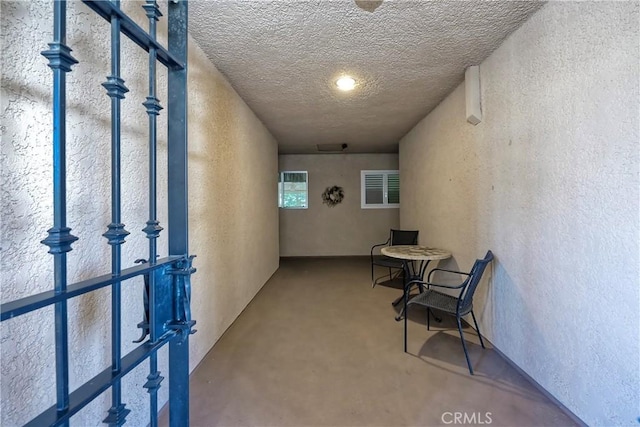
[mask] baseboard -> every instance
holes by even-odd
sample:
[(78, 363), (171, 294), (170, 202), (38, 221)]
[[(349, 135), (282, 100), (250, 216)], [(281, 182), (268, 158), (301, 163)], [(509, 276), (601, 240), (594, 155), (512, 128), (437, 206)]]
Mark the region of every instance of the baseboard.
[(299, 260), (322, 259), (326, 260), (331, 259), (360, 259), (358, 260), (365, 259), (370, 260), (370, 255), (339, 255), (317, 256), (314, 255), (310, 256), (280, 256), (280, 260)]
[[(502, 358), (518, 372), (523, 376), (535, 387), (544, 395), (548, 398), (555, 404), (570, 418), (580, 426), (587, 427), (587, 424), (576, 415), (570, 410), (548, 391), (521, 368), (513, 361), (503, 353), (499, 350), (491, 343), (492, 349)], [(483, 338), (488, 341), (484, 336)]]

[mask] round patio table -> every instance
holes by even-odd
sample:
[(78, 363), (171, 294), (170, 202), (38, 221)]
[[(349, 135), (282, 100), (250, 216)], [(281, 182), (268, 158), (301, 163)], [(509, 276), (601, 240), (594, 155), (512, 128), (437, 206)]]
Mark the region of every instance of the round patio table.
[[(407, 297), (407, 284), (414, 280), (423, 280), (428, 265), (430, 261), (442, 260), (450, 258), (453, 255), (448, 251), (441, 249), (418, 245), (393, 245), (381, 249), (381, 253), (386, 256), (403, 260), (404, 275), (403, 294), (392, 303), (395, 307), (400, 301), (404, 300), (404, 308), (396, 318), (397, 321), (401, 320), (406, 309)], [(421, 285), (419, 290), (423, 291)]]

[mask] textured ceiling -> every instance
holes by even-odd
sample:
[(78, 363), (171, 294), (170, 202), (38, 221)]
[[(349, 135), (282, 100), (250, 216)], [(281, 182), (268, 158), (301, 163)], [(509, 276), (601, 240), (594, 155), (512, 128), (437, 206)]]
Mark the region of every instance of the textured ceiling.
[[(397, 152), (399, 140), (463, 80), (465, 67), (480, 63), (513, 31), (544, 3), (527, 1), (367, 1), (342, 0), (301, 1), (297, 0), (257, 1), (191, 0), (190, 5), (190, 31), (196, 41), (279, 142), (279, 153), (316, 153), (316, 144), (348, 144), (347, 152)], [(357, 81), (356, 89), (347, 93), (336, 90), (335, 81), (342, 74), (352, 75)]]

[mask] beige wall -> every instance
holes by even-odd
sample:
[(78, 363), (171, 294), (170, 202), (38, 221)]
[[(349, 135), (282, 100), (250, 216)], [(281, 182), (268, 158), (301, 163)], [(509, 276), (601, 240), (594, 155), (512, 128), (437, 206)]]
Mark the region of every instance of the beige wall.
[[(198, 331), (191, 339), (191, 366), (192, 370), (278, 266), (278, 223), (276, 201), (277, 147), (274, 139), (195, 44), (190, 42), (189, 65), (189, 153), (190, 247), (198, 271), (192, 278), (192, 308)], [(40, 53), (52, 39), (51, 1), (13, 2), (0, 3), (2, 17), (1, 144), (0, 262), (1, 302), (53, 289), (53, 258), (40, 242), (52, 224), (51, 71)], [(110, 101), (101, 84), (109, 73), (109, 25), (80, 2), (68, 2), (68, 43), (79, 62), (68, 75), (68, 224), (79, 238), (69, 255), (69, 283), (110, 272), (110, 248), (102, 234), (110, 220)], [(53, 310), (47, 309), (1, 323), (1, 426), (20, 426), (55, 402), (53, 326)], [(142, 103), (147, 95), (148, 56), (124, 36), (122, 40), (122, 75), (130, 91), (123, 102), (122, 165), (123, 222), (131, 233), (123, 247), (123, 267), (132, 266), (135, 259), (148, 257), (148, 242), (142, 230), (148, 218), (147, 190), (148, 119)], [(106, 289), (73, 299), (69, 304), (70, 378), (72, 390), (110, 365), (110, 291)], [(133, 411), (127, 418), (127, 425), (146, 425), (148, 421), (148, 394), (143, 387), (149, 367), (145, 362), (123, 380), (124, 403)], [(134, 348), (142, 313), (142, 278), (123, 284), (123, 355)], [(159, 67), (159, 97), (165, 109), (159, 115), (159, 222), (167, 228), (166, 123), (166, 71)], [(110, 405), (110, 394), (106, 392), (72, 419), (72, 425), (100, 425)], [(123, 7), (144, 29), (148, 23), (140, 2), (123, 2)], [(159, 351), (161, 374), (167, 378), (167, 350)], [(167, 230), (159, 238), (159, 255), (167, 255)], [(166, 379), (160, 390), (160, 405), (167, 399), (168, 383)], [(166, 39), (166, 22), (163, 17), (159, 30), (161, 39)]]
[[(397, 170), (399, 157), (395, 154), (320, 154), (316, 155), (279, 155), (279, 171), (308, 171), (309, 191), (309, 209), (280, 209), (280, 256), (317, 256), (368, 255), (371, 247), (375, 243), (384, 242), (388, 237), (390, 228), (397, 227), (399, 219), (398, 209), (361, 209), (360, 184), (360, 170)], [(345, 194), (343, 202), (331, 208), (322, 203), (321, 195), (327, 188), (336, 185), (343, 187)], [(401, 199), (404, 194), (401, 187)]]
[(208, 351), (275, 271), (279, 262), (277, 190), (277, 143), (271, 135), (196, 44), (192, 41), (190, 48), (189, 86), (190, 238), (190, 251), (198, 255), (197, 262), (198, 271), (193, 280), (193, 311), (202, 335), (194, 335), (191, 357), (192, 368)]
[[(453, 265), (466, 269), (489, 248), (497, 255), (488, 282), (483, 284), (475, 308), (482, 330), (499, 349), (589, 425), (631, 425), (637, 423), (639, 395), (639, 238), (639, 151), (639, 54), (638, 3), (595, 2), (555, 2), (547, 4), (480, 65), (484, 121), (475, 127), (465, 122), (464, 83), (460, 86), (400, 142), (400, 168), (402, 176), (401, 227), (417, 228), (429, 235), (429, 243), (453, 251)], [(482, 373), (482, 359), (474, 361)]]

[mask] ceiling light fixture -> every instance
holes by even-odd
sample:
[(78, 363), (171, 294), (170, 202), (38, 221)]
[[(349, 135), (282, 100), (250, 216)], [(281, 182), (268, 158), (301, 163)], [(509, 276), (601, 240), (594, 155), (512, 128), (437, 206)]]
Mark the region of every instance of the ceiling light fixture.
[(349, 76), (343, 76), (336, 81), (336, 84), (339, 89), (343, 91), (349, 91), (355, 88), (355, 79)]

